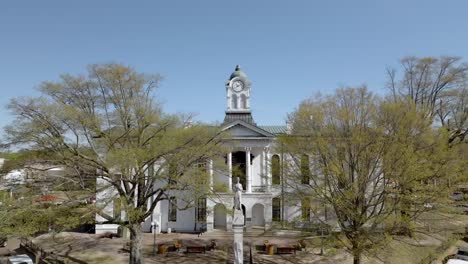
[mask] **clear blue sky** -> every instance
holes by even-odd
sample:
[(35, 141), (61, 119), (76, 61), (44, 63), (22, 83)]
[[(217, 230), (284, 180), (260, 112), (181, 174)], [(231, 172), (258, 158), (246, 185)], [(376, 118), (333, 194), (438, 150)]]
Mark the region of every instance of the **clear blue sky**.
[(13, 120), (5, 107), (10, 98), (18, 96), (38, 95), (34, 88), (44, 80), (56, 80), (60, 73), (85, 73), (86, 65), (94, 63), (118, 62), (130, 65), (143, 72), (163, 74), (165, 79), (157, 95), (165, 102), (167, 112), (198, 112), (198, 119), (207, 122), (222, 121), (226, 104), (224, 83), (237, 64), (241, 65), (252, 81), (252, 110), (257, 123), (265, 125), (284, 124), (286, 114), (294, 109), (300, 101), (319, 91), (329, 93), (341, 85), (357, 85), (365, 83), (374, 91), (381, 93), (385, 82), (385, 67), (396, 66), (399, 58), (410, 55), (423, 56), (455, 55), (467, 57), (468, 51), (468, 0), (445, 1), (435, 0), (414, 1), (404, 0), (380, 1), (373, 0), (363, 1), (311, 1), (240, 1), (201, 0), (173, 1), (84, 1), (47, 1), (28, 1), (17, 0), (0, 2), (0, 127)]

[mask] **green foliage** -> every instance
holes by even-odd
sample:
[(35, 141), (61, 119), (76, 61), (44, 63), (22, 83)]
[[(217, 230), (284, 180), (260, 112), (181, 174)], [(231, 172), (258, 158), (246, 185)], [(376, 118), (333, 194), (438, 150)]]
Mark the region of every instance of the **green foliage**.
[(70, 230), (80, 225), (90, 223), (94, 223), (94, 214), (90, 214), (83, 205), (71, 205), (66, 203), (58, 204), (43, 202), (38, 202), (37, 199), (32, 200), (30, 196), (19, 200), (11, 199), (12, 200), (4, 199), (2, 202), (2, 209), (0, 212), (0, 233), (7, 236), (24, 237), (34, 236), (40, 233), (52, 231), (57, 232)]
[(42, 150), (33, 150), (23, 149), (17, 152), (5, 153), (0, 155), (2, 157), (6, 159), (3, 165), (0, 169), (0, 173), (7, 173), (15, 169), (19, 169), (23, 168), (28, 164), (30, 164), (35, 161), (46, 161), (50, 160), (53, 153)]
[(377, 98), (364, 87), (339, 89), (334, 95), (325, 97), (317, 96), (301, 103), (299, 108), (289, 116), (292, 126), (292, 134), (279, 138), (285, 153), (292, 154), (286, 174), (291, 182), (302, 182), (304, 172), (303, 163), (304, 155), (309, 156), (315, 175), (311, 177), (312, 184), (296, 186), (295, 194), (301, 198), (308, 197), (317, 204), (327, 205), (333, 209), (343, 233), (343, 242), (357, 260), (364, 251), (370, 252), (377, 244), (386, 242), (386, 236), (381, 234), (392, 227), (411, 234), (414, 219), (433, 205), (446, 199), (450, 190), (447, 186), (461, 175), (460, 161), (448, 146), (447, 132), (432, 128), (432, 120), (426, 118), (426, 112), (422, 111), (410, 100), (390, 100)]
[[(222, 155), (221, 141), (223, 137), (218, 128), (192, 122), (190, 116), (164, 114), (154, 95), (154, 91), (159, 85), (161, 76), (142, 74), (129, 67), (118, 64), (89, 65), (87, 76), (63, 74), (58, 82), (43, 82), (39, 88), (42, 96), (35, 98), (23, 98), (10, 100), (9, 108), (16, 116), (16, 120), (5, 128), (6, 139), (10, 145), (27, 146), (33, 149), (46, 150), (48, 163), (65, 167), (69, 172), (65, 178), (79, 185), (82, 191), (92, 195), (96, 190), (103, 193), (111, 188), (117, 193), (107, 192), (108, 197), (103, 197), (95, 206), (83, 208), (82, 214), (97, 213), (110, 222), (128, 227), (133, 235), (140, 235), (139, 226), (152, 212), (157, 203), (169, 197), (173, 191), (183, 191), (186, 207), (192, 206), (195, 198), (210, 195), (207, 172), (199, 169), (198, 164)], [(122, 210), (126, 212), (127, 219), (118, 218), (119, 214), (109, 215), (102, 209), (115, 198), (120, 198)], [(59, 218), (52, 218), (50, 214), (45, 214), (44, 219), (52, 219), (55, 224), (63, 225), (67, 220)], [(101, 180), (103, 184), (87, 186), (85, 182)], [(138, 254), (130, 257), (130, 261), (137, 263)], [(47, 221), (34, 224), (42, 229)], [(18, 212), (19, 218), (28, 218), (25, 213)]]
[(229, 190), (228, 185), (224, 183), (214, 183), (213, 188), (214, 191), (217, 192), (228, 192)]

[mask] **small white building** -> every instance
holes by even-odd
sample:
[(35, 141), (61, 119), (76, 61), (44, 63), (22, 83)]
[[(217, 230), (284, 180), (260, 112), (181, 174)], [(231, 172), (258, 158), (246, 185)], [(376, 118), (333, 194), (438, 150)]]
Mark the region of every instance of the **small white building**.
[[(281, 194), (285, 187), (282, 188), (280, 180), (280, 166), (282, 155), (277, 150), (275, 144), (277, 136), (287, 132), (287, 126), (266, 126), (258, 125), (254, 119), (250, 108), (251, 92), (251, 82), (238, 65), (225, 84), (226, 94), (226, 108), (224, 121), (221, 125), (221, 129), (230, 133), (231, 137), (225, 143), (230, 152), (226, 153), (225, 160), (228, 169), (226, 173), (215, 172), (211, 161), (206, 167), (210, 174), (210, 183), (216, 195), (196, 201), (196, 206), (185, 210), (177, 210), (183, 206), (182, 198), (178, 200), (176, 194), (172, 197), (178, 206), (171, 206), (170, 202), (166, 200), (162, 201), (157, 205), (152, 214), (143, 225), (145, 230), (150, 231), (152, 221), (158, 223), (157, 232), (166, 232), (170, 229), (174, 231), (191, 232), (205, 228), (208, 232), (214, 229), (231, 230), (233, 199), (232, 185), (235, 177), (239, 177), (244, 190), (242, 198), (242, 207), (245, 217), (245, 227), (258, 227), (267, 229), (271, 227), (273, 222), (282, 220), (291, 221), (298, 218), (310, 217), (310, 212), (304, 212), (300, 200), (286, 203), (282, 206)], [(108, 231), (117, 232), (117, 225), (99, 224), (105, 220), (97, 215), (96, 234)], [(110, 197), (112, 193), (98, 195), (97, 200), (105, 196)], [(112, 212), (112, 205), (108, 205), (108, 213)]]

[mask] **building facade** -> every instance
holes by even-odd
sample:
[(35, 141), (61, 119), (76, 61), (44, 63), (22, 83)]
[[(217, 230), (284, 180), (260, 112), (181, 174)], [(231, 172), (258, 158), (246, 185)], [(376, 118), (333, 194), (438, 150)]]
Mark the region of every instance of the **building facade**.
[[(143, 223), (143, 230), (150, 231), (152, 222), (157, 223), (156, 232), (174, 231), (189, 232), (205, 229), (209, 231), (217, 229), (230, 231), (232, 224), (233, 193), (232, 186), (238, 176), (244, 189), (242, 204), (246, 227), (270, 228), (274, 222), (282, 220), (291, 221), (301, 216), (301, 201), (285, 203), (281, 195), (284, 190), (284, 186), (281, 182), (281, 172), (280, 168), (283, 157), (276, 145), (276, 140), (278, 135), (287, 133), (287, 126), (262, 126), (257, 124), (254, 119), (250, 108), (251, 98), (251, 81), (238, 65), (225, 83), (226, 95), (226, 108), (224, 121), (221, 125), (222, 130), (228, 132), (231, 136), (223, 142), (229, 150), (224, 158), (227, 170), (213, 170), (213, 161), (208, 161), (205, 167), (210, 176), (210, 184), (214, 194), (208, 198), (202, 198), (195, 202), (195, 206), (185, 210), (177, 210), (184, 207), (183, 199), (178, 199), (179, 194), (173, 193), (171, 198), (160, 202), (154, 210), (152, 216)], [(117, 226), (96, 224), (96, 233), (108, 231), (117, 232)], [(97, 222), (103, 221), (98, 215)], [(108, 212), (112, 210), (110, 205)]]

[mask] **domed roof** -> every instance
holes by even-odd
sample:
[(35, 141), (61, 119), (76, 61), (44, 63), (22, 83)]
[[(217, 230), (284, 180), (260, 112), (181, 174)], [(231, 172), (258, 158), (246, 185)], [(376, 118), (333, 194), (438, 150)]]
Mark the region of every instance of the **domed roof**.
[(247, 79), (247, 75), (241, 70), (240, 65), (237, 65), (234, 72), (231, 74), (230, 79), (231, 80), (236, 77), (241, 77)]

